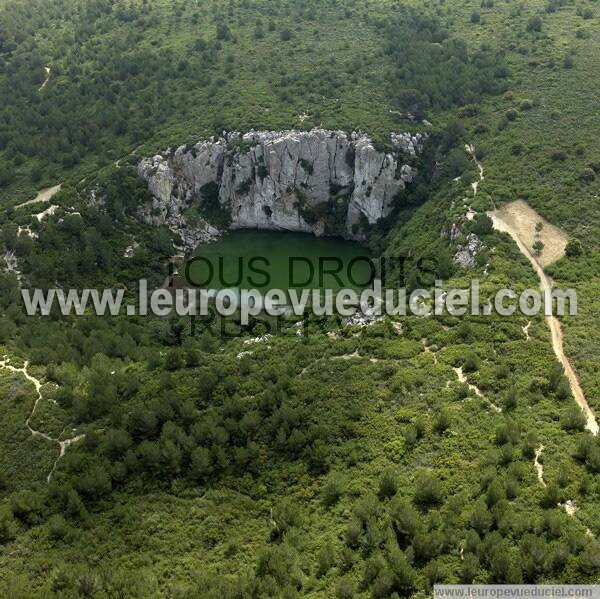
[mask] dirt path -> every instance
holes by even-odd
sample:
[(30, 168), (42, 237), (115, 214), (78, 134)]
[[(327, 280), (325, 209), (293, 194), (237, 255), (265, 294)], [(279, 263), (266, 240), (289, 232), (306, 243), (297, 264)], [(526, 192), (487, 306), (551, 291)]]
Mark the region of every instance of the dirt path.
[(458, 368), (453, 368), (458, 378), (459, 382), (467, 384), (470, 390), (474, 392), (477, 396), (487, 402), (494, 411), (501, 413), (502, 409), (489, 400), (481, 391), (478, 387), (469, 383), (467, 378), (463, 371), (462, 367)]
[(62, 184), (58, 184), (52, 187), (43, 189), (39, 191), (36, 197), (32, 199), (20, 204), (15, 207), (20, 208), (39, 202), (49, 202), (52, 198), (55, 195), (61, 190)]
[(543, 465), (539, 460), (544, 450), (544, 446), (542, 444), (535, 452), (534, 465), (537, 473), (537, 477), (540, 483), (543, 487), (547, 487), (544, 477), (544, 469)]
[(141, 145), (137, 147), (132, 151), (132, 152), (120, 158), (114, 162), (114, 166), (117, 168), (121, 168), (121, 162), (127, 158), (134, 155), (142, 146)]
[[(563, 335), (560, 322), (554, 315), (545, 317), (551, 332), (552, 345), (556, 356), (563, 366), (575, 399), (585, 415), (587, 422), (586, 428), (596, 436), (600, 430), (594, 414), (585, 397), (574, 369), (564, 352)], [(543, 292), (553, 289), (553, 280), (544, 271), (542, 266), (521, 238), (519, 232), (505, 216), (504, 207), (487, 213), (491, 217), (496, 230), (507, 233), (513, 238), (520, 250), (532, 265), (540, 280), (540, 286)]]
[(481, 163), (477, 158), (475, 148), (472, 144), (466, 144), (465, 149), (469, 155), (470, 154), (478, 168), (479, 172), (479, 181), (473, 182), (472, 187), (475, 197), (478, 192), (478, 188), (481, 182), (483, 182), (485, 178), (483, 165)]
[(46, 77), (46, 78), (38, 90), (38, 91), (42, 91), (46, 86), (50, 78), (51, 70), (51, 68), (47, 66), (45, 67)]
[[(317, 364), (328, 361), (336, 361), (340, 360), (347, 361), (358, 359), (367, 359), (373, 364), (381, 362), (382, 360), (378, 358), (369, 358), (366, 356), (362, 356), (359, 352), (359, 350), (356, 350), (352, 353), (346, 354), (326, 357), (320, 358), (313, 362), (307, 366), (300, 372), (298, 376), (304, 376), (308, 370)], [(241, 353), (237, 356), (240, 357)]]
[(53, 474), (60, 460), (64, 455), (68, 447), (74, 443), (84, 438), (85, 434), (61, 441), (33, 428), (31, 423), (40, 402), (43, 398), (41, 391), (42, 383), (28, 372), (28, 362), (26, 362), (22, 368), (18, 368), (10, 364), (10, 359), (5, 355), (0, 362), (0, 367), (11, 372), (21, 374), (34, 385), (37, 396), (31, 412), (26, 420), (25, 425), (33, 437), (41, 438), (52, 443), (58, 444), (59, 448), (59, 455), (55, 461), (51, 470), (47, 477), (47, 482), (50, 482)]

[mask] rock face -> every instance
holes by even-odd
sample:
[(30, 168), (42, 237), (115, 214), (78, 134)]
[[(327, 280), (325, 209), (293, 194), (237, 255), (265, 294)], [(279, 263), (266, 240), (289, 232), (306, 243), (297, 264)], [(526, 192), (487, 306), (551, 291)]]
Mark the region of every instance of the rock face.
[[(154, 199), (151, 205), (141, 209), (145, 221), (154, 224), (165, 224), (188, 237), (190, 243), (211, 240), (224, 228), (253, 228), (309, 232), (317, 235), (336, 234), (355, 239), (363, 239), (362, 225), (375, 223), (392, 212), (394, 201), (407, 184), (412, 182), (416, 171), (409, 163), (422, 148), (424, 140), (422, 135), (392, 134), (390, 152), (377, 148), (366, 135), (314, 129), (310, 131), (298, 131), (233, 133), (144, 159), (138, 166), (138, 172), (147, 182)], [(193, 235), (188, 226), (190, 208), (197, 208), (202, 216), (194, 215)]]
[(462, 268), (471, 269), (476, 266), (476, 259), (479, 252), (481, 251), (482, 245), (481, 241), (477, 235), (471, 232), (467, 237), (465, 245), (459, 245), (454, 258), (455, 263)]

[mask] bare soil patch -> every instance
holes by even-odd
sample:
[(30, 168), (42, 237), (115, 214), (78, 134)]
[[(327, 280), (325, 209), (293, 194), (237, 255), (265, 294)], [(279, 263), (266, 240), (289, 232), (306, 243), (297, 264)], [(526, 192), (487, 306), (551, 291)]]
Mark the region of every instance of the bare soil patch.
[(36, 203), (41, 202), (49, 202), (55, 194), (56, 195), (61, 189), (61, 183), (52, 187), (46, 188), (39, 191), (36, 197), (21, 204), (15, 207), (19, 208)]
[[(557, 261), (565, 255), (565, 249), (568, 242), (568, 235), (561, 229), (551, 224), (540, 215), (523, 200), (519, 199), (503, 206), (491, 214), (499, 216), (516, 233), (523, 244), (530, 252), (539, 265), (543, 268)], [(537, 241), (541, 241), (545, 245), (542, 251), (538, 256), (532, 248)], [(535, 226), (539, 223), (543, 224), (542, 230), (538, 233)]]

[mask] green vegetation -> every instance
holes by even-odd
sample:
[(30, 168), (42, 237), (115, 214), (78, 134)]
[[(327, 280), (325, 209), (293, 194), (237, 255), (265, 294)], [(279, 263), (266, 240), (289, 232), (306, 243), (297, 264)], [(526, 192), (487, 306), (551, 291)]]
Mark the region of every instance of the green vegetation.
[[(405, 318), (364, 327), (340, 325), (339, 320), (310, 320), (302, 336), (292, 319), (273, 332), (269, 321), (216, 320), (208, 326), (178, 318), (26, 317), (21, 310), (16, 273), (0, 275), (0, 353), (42, 381), (42, 399), (34, 411), (35, 389), (21, 374), (3, 370), (0, 379), (0, 595), (20, 597), (427, 597), (436, 582), (595, 582), (600, 574), (600, 442), (587, 432), (562, 368), (555, 361), (544, 318)], [(363, 129), (384, 145), (391, 130), (427, 130), (430, 140), (418, 163), (422, 177), (399, 198), (393, 215), (368, 231), (369, 248), (376, 256), (420, 255), (428, 268), (426, 277), (410, 266), (389, 273), (391, 281), (414, 288), (442, 277), (462, 287), (474, 276), (482, 280), (482, 302), (501, 287), (535, 288), (538, 279), (509, 237), (496, 233), (484, 211), (520, 196), (571, 236), (564, 258), (548, 269), (558, 285), (578, 290), (580, 316), (564, 318), (565, 342), (589, 402), (598, 409), (600, 246), (598, 114), (595, 110), (600, 61), (597, 8), (593, 2), (366, 2), (218, 1), (207, 3), (147, 1), (0, 0), (0, 157), (1, 245), (17, 257), (20, 276), (29, 287), (123, 287), (132, 294), (140, 277), (161, 284), (177, 240), (164, 228), (141, 224), (135, 215), (151, 198), (133, 169), (138, 157), (230, 129), (312, 127)], [(451, 256), (471, 233), (484, 243), (471, 273), (456, 267)], [(38, 222), (43, 205), (16, 206), (40, 188), (60, 181), (64, 189), (50, 200), (56, 211)], [(334, 188), (330, 202), (314, 209), (330, 215), (332, 232), (348, 203)], [(31, 434), (25, 422), (60, 441), (84, 434), (57, 463), (59, 444)], [(473, 144), (486, 172), (475, 197), (471, 185), (478, 174), (464, 143)], [(214, 187), (201, 189), (212, 221), (223, 218)], [(467, 205), (478, 213), (470, 223), (462, 220)], [(569, 499), (577, 508), (572, 516), (563, 507)]]

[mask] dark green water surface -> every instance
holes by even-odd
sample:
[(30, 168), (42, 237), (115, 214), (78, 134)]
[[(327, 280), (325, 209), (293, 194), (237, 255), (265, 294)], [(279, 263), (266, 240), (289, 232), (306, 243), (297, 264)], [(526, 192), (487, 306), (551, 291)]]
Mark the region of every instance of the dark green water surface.
[(192, 286), (214, 289), (257, 289), (264, 293), (271, 289), (331, 289), (335, 291), (346, 288), (360, 291), (370, 285), (372, 273), (369, 252), (358, 244), (338, 238), (326, 237), (320, 238), (301, 233), (248, 230), (230, 231), (215, 243), (199, 246), (187, 269), (188, 281)]

